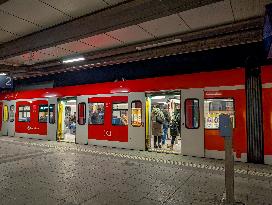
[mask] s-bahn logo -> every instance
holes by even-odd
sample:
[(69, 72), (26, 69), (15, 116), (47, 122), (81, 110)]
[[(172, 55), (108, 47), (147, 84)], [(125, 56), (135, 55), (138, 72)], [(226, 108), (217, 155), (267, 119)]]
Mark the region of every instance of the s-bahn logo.
[(31, 126), (27, 126), (27, 130), (39, 130), (39, 128), (38, 127), (34, 127), (32, 128)]

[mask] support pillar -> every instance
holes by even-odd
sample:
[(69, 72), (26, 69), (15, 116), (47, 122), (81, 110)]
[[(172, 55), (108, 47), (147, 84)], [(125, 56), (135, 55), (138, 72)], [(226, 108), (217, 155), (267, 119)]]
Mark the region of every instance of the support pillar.
[(263, 122), (262, 98), (262, 96), (261, 70), (261, 69), (258, 63), (258, 59), (255, 57), (249, 57), (246, 61), (246, 80), (245, 84), (246, 94), (246, 116), (247, 138), (247, 154), (248, 162), (257, 163), (264, 163), (264, 145)]

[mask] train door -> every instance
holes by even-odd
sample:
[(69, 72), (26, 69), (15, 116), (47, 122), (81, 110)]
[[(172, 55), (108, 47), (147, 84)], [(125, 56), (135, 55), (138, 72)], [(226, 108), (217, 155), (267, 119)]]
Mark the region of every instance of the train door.
[(88, 116), (89, 114), (87, 110), (88, 101), (88, 97), (84, 96), (78, 96), (77, 99), (77, 112), (76, 133), (76, 143), (81, 144), (88, 144), (88, 124), (87, 119), (89, 118)]
[(128, 111), (129, 109), (128, 118), (128, 128), (129, 143), (133, 145), (134, 149), (138, 149), (143, 150), (145, 149), (145, 93), (131, 93), (129, 94), (128, 105)]
[(2, 129), (2, 134), (3, 136), (7, 136), (8, 134), (8, 129), (9, 113), (9, 102), (7, 101), (3, 101), (3, 116), (2, 114), (3, 118)]
[(47, 125), (47, 131), (48, 139), (54, 141), (56, 141), (57, 137), (57, 107), (58, 105), (57, 98), (49, 98), (48, 101), (48, 107), (49, 109)]
[(76, 129), (76, 112), (77, 114), (76, 98), (74, 97), (67, 97), (58, 100), (58, 106), (57, 125), (57, 137), (58, 141), (75, 143)]
[(146, 131), (147, 141), (148, 147), (150, 151), (162, 152), (171, 153), (181, 153), (180, 127), (180, 91), (164, 91), (162, 92), (155, 92), (147, 94), (146, 103), (146, 121), (147, 127)]
[(8, 115), (9, 115), (7, 131), (8, 131), (8, 136), (15, 136), (15, 101), (13, 100), (11, 101), (9, 101), (9, 105), (8, 108), (9, 110)]
[(204, 91), (201, 89), (185, 89), (181, 91), (181, 153), (184, 155), (196, 156), (200, 157), (204, 157)]

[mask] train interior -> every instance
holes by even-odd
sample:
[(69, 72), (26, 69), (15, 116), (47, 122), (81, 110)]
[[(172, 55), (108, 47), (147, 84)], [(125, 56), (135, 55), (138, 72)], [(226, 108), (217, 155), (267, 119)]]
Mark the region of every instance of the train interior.
[(61, 99), (58, 103), (58, 140), (60, 141), (67, 142), (71, 142), (75, 143), (76, 127), (76, 111), (77, 113), (76, 104), (76, 98), (63, 98), (65, 99)]
[(181, 148), (180, 125), (180, 92), (160, 92), (158, 93), (154, 93), (147, 95), (147, 101), (149, 102), (150, 106), (148, 110), (148, 115), (149, 121), (148, 132), (150, 137), (149, 140), (149, 150), (151, 151), (162, 152), (181, 153)]

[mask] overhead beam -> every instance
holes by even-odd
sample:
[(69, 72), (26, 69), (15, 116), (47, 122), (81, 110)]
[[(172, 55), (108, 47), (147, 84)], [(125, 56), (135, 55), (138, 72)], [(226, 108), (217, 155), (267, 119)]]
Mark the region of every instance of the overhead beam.
[(2, 59), (22, 54), (30, 51), (34, 51), (64, 43), (81, 39), (82, 38), (92, 36), (103, 33), (151, 20), (176, 13), (192, 9), (213, 3), (218, 2), (223, 0), (145, 0), (129, 0), (117, 5), (89, 15), (81, 17), (71, 21), (46, 29), (0, 45), (0, 59)]
[(0, 0), (0, 5), (5, 3), (10, 0)]
[[(83, 69), (83, 68), (88, 69), (88, 67), (98, 67), (129, 62), (161, 57), (172, 55), (195, 52), (200, 51), (232, 46), (242, 44), (246, 44), (256, 42), (260, 42), (262, 39), (263, 17), (253, 19), (230, 24), (221, 26), (186, 34), (182, 34), (146, 43), (132, 45), (121, 48), (117, 48), (105, 51), (92, 52), (84, 56), (87, 60), (83, 63), (79, 63), (71, 65), (64, 65), (59, 63), (58, 61), (50, 62), (48, 67), (46, 63), (30, 67), (31, 71), (40, 71), (39, 75), (45, 75), (57, 73)], [(156, 47), (139, 51), (136, 48), (136, 47), (159, 43), (161, 42), (174, 40), (172, 39), (180, 39), (180, 42), (169, 45)], [(30, 71), (21, 77), (34, 77)], [(88, 64), (91, 66), (83, 66)]]

